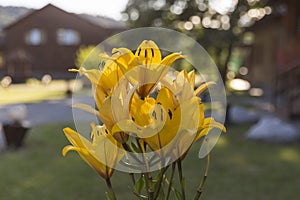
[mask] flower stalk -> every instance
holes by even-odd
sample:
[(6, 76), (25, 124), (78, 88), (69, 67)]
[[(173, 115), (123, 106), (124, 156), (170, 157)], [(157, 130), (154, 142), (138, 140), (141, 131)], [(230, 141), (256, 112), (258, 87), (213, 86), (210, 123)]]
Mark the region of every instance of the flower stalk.
[(207, 160), (205, 172), (203, 177), (198, 188), (196, 193), (194, 197), (194, 200), (196, 200), (200, 199), (201, 195), (203, 192), (203, 188), (205, 184), (208, 174), (208, 172), (210, 164), (210, 153), (208, 153), (207, 158)]
[(183, 175), (182, 162), (179, 158), (177, 161), (177, 163), (178, 171), (180, 184), (181, 190), (182, 199), (184, 200), (186, 199), (185, 194), (185, 186), (184, 179)]
[(170, 180), (167, 193), (166, 200), (168, 200), (171, 192), (173, 180), (175, 172), (176, 167), (176, 163), (174, 163), (176, 162), (172, 163), (172, 168), (171, 173)]
[(107, 178), (106, 180), (106, 184), (109, 189), (110, 193), (110, 198), (111, 196), (112, 200), (117, 200), (116, 196), (111, 183), (110, 178)]
[(163, 179), (163, 178), (165, 174), (168, 169), (168, 165), (167, 167), (162, 168), (160, 171), (158, 179), (156, 185), (157, 183), (157, 186), (154, 195), (155, 193), (154, 199), (157, 199), (159, 196), (161, 190)]
[(134, 186), (136, 183), (134, 173), (129, 173), (131, 179)]

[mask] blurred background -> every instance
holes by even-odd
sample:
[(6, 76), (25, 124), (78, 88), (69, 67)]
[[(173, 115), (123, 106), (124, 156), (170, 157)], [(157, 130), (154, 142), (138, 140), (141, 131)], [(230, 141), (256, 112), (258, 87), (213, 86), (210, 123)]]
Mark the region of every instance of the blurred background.
[[(205, 199), (298, 199), (300, 180), (300, 146), (299, 142), (300, 110), (300, 1), (294, 0), (135, 0), (99, 1), (88, 0), (82, 1), (52, 0), (25, 1), (1, 0), (0, 5), (0, 199), (32, 199), (38, 197), (44, 199), (104, 199), (105, 184), (75, 154), (63, 159), (59, 152), (67, 142), (62, 133), (62, 128), (66, 126), (74, 127), (71, 107), (72, 99), (76, 102), (93, 104), (85, 79), (76, 79), (76, 74), (67, 71), (71, 68), (78, 68), (96, 45), (112, 35), (133, 28), (153, 26), (169, 28), (183, 33), (191, 37), (203, 46), (217, 65), (226, 88), (227, 100), (226, 126), (229, 132), (222, 135), (212, 154), (212, 167), (204, 193)], [(186, 168), (186, 175), (189, 179), (191, 198), (204, 170), (204, 162), (196, 157), (201, 144), (194, 148), (184, 164)], [(130, 199), (130, 189), (127, 185), (125, 174), (116, 173), (115, 184), (122, 199)], [(89, 121), (92, 117), (82, 113), (79, 120)], [(98, 60), (92, 61), (85, 66), (100, 64)], [(190, 66), (182, 65), (188, 71)]]

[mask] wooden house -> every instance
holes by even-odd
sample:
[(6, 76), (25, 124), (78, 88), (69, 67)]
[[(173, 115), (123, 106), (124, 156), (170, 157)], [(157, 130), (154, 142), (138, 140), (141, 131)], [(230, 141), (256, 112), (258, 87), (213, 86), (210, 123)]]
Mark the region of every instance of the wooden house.
[(249, 30), (254, 32), (255, 38), (254, 42), (251, 46), (251, 53), (247, 60), (249, 71), (248, 78), (254, 87), (262, 87), (269, 96), (271, 102), (273, 102), (280, 114), (286, 115), (288, 117), (300, 113), (300, 32), (300, 1), (296, 0), (285, 0), (273, 9), (273, 14), (258, 22), (252, 27)]
[(69, 78), (74, 77), (74, 74), (68, 73), (68, 69), (74, 67), (74, 63), (76, 52), (81, 45), (97, 45), (108, 37), (115, 33), (125, 30), (125, 26), (120, 23), (116, 22), (109, 24), (95, 18), (87, 15), (79, 15), (67, 12), (50, 4), (38, 10), (34, 10), (27, 15), (16, 22), (9, 25), (2, 30), (2, 36), (0, 40), (0, 50), (3, 58), (0, 67), (0, 78), (6, 75), (11, 76), (14, 81), (23, 81), (27, 78), (31, 77), (40, 78), (45, 74), (49, 74), (54, 78)]

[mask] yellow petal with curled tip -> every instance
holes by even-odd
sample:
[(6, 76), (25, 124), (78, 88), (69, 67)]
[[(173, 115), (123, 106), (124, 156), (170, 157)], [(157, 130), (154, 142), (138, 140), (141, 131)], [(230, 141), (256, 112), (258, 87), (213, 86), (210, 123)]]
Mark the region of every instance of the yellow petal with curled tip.
[[(62, 151), (62, 155), (65, 157), (69, 151), (81, 151), (80, 148), (72, 146), (73, 145), (68, 145), (64, 147)], [(82, 152), (84, 152), (83, 150)]]
[[(69, 128), (64, 128), (64, 132), (67, 138), (73, 146), (69, 145), (63, 148), (62, 153), (64, 156), (70, 151), (76, 151), (84, 161), (96, 171), (99, 175), (105, 179), (111, 177), (113, 170), (112, 166), (115, 166), (116, 163), (120, 161), (124, 154), (124, 152), (122, 152), (121, 145), (117, 143), (117, 141), (113, 139), (111, 135), (110, 136), (106, 135), (98, 135), (97, 137), (93, 137), (93, 141), (92, 143), (75, 131)], [(96, 126), (92, 125), (93, 131), (97, 131)]]
[(226, 133), (226, 129), (223, 124), (220, 123), (215, 121), (213, 118), (205, 118), (204, 122), (201, 128), (198, 129), (198, 131), (197, 136), (196, 136), (194, 141), (196, 141), (200, 139), (202, 137), (206, 135), (207, 135), (210, 130), (215, 128), (220, 130), (225, 133)]
[(75, 147), (73, 146), (67, 146), (62, 150), (62, 154), (65, 156), (69, 151), (76, 151), (83, 160), (92, 168), (102, 177), (105, 179), (109, 178), (112, 174), (109, 174), (107, 169), (106, 165), (105, 165), (100, 162), (92, 155), (91, 155), (87, 149)]
[(223, 124), (220, 123), (215, 121), (212, 117), (209, 117), (204, 119), (203, 128), (212, 127), (218, 128), (219, 129), (225, 133), (226, 131), (226, 129)]
[(95, 69), (89, 70), (84, 69), (86, 68), (80, 67), (78, 71), (78, 69), (69, 69), (69, 71), (73, 72), (77, 72), (82, 76), (84, 76), (88, 78), (92, 84), (93, 84), (97, 85), (99, 82), (101, 75), (102, 77), (102, 72), (99, 70)]
[(64, 128), (63, 131), (67, 138), (71, 143), (74, 146), (82, 148), (85, 148), (85, 146), (82, 141), (80, 136), (79, 133), (78, 133), (72, 129), (68, 127), (66, 128)]
[(211, 81), (209, 82), (207, 82), (200, 85), (195, 91), (195, 95), (197, 96), (203, 92), (209, 88), (207, 87), (213, 86), (211, 85), (216, 85), (216, 83)]
[(179, 59), (185, 58), (187, 57), (180, 54), (182, 53), (173, 53), (167, 56), (161, 61), (160, 65), (167, 66), (171, 66), (173, 62), (174, 62)]
[(99, 113), (96, 109), (91, 106), (84, 104), (75, 104), (71, 106), (74, 108), (78, 108), (82, 110), (97, 116), (99, 117)]

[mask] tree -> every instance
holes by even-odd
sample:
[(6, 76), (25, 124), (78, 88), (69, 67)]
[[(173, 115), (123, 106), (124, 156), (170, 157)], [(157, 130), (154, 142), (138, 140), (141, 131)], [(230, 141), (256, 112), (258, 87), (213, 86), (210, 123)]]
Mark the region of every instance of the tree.
[(233, 49), (233, 45), (240, 43), (246, 30), (246, 27), (252, 26), (255, 22), (260, 20), (273, 11), (270, 5), (277, 1), (261, 0), (188, 0), (129, 0), (126, 8), (124, 12), (124, 17), (132, 27), (155, 26), (170, 28), (184, 33), (192, 37), (202, 45), (210, 54), (219, 68), (223, 79), (225, 82), (227, 69)]
[(76, 53), (76, 57), (74, 62), (76, 67), (83, 67), (87, 69), (97, 69), (99, 66), (101, 62), (99, 55), (101, 53), (101, 49), (100, 48), (93, 45), (88, 45), (90, 46), (80, 46)]

